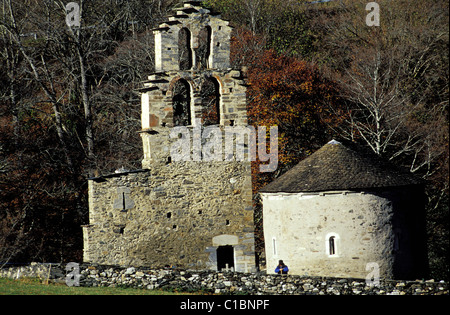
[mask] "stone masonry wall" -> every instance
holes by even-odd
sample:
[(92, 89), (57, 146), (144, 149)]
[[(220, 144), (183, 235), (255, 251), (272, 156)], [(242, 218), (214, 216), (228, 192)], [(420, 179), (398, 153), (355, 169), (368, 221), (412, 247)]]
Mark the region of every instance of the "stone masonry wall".
[(178, 41), (179, 31), (183, 28), (187, 28), (190, 33), (190, 47), (192, 55), (192, 67), (197, 69), (196, 60), (196, 51), (199, 45), (198, 37), (200, 30), (207, 26), (211, 28), (211, 40), (210, 47), (211, 53), (209, 63), (209, 68), (222, 69), (226, 69), (230, 67), (230, 48), (231, 28), (228, 21), (222, 20), (220, 16), (201, 6), (201, 3), (191, 3), (184, 3), (182, 7), (174, 9), (175, 14), (169, 17), (169, 20), (159, 25), (159, 27), (153, 30), (155, 37), (155, 68), (157, 72), (161, 71), (178, 70)]
[(189, 91), (191, 95), (191, 107), (192, 125), (197, 125), (197, 119), (201, 118), (200, 114), (202, 109), (201, 98), (202, 85), (206, 79), (213, 79), (219, 84), (220, 102), (220, 125), (238, 125), (242, 126), (247, 124), (246, 97), (245, 74), (240, 71), (228, 69), (222, 70), (209, 70), (199, 71), (171, 71), (160, 73), (150, 75), (144, 85), (141, 98), (142, 102), (142, 130), (144, 131), (162, 126), (173, 127), (173, 110), (172, 106), (173, 98), (173, 89), (175, 84), (178, 80), (183, 79), (187, 81), (189, 85)]
[[(280, 258), (288, 265), (292, 274), (323, 276), (365, 277), (367, 264), (374, 261), (379, 265), (381, 277), (392, 279), (407, 279), (422, 278), (427, 269), (426, 256), (420, 235), (424, 235), (417, 226), (420, 219), (420, 194), (410, 187), (382, 190), (346, 191), (333, 191), (317, 193), (295, 194), (262, 194), (264, 206), (264, 232), (266, 243), (266, 257), (268, 265), (276, 265)], [(330, 234), (334, 236), (334, 254), (330, 256), (329, 243)]]
[[(212, 148), (215, 154), (221, 143), (195, 133), (202, 124), (216, 127), (213, 139), (227, 126), (245, 127), (247, 123), (246, 106), (246, 85), (243, 72), (230, 68), (230, 43), (231, 27), (215, 13), (201, 6), (201, 1), (185, 1), (181, 7), (173, 9), (176, 13), (154, 30), (155, 40), (155, 73), (150, 75), (140, 91), (142, 96), (142, 132), (144, 157), (141, 170), (97, 177), (89, 180), (89, 225), (83, 226), (84, 246), (84, 261), (107, 264), (162, 267), (170, 264), (185, 268), (217, 270), (231, 265), (236, 271), (252, 271), (256, 270), (255, 257), (251, 175), (250, 162), (222, 157), (205, 161), (208, 151), (203, 151), (179, 162), (170, 150), (183, 134), (172, 137), (173, 127), (187, 125), (184, 130), (192, 133), (192, 141), (182, 141), (190, 146), (189, 150), (199, 152), (201, 145), (219, 143)], [(186, 64), (182, 56), (186, 51), (192, 54), (192, 60)], [(205, 29), (209, 35), (205, 37)], [(213, 94), (214, 103), (210, 98)]]
[(176, 162), (150, 169), (106, 176), (89, 180), (90, 224), (83, 227), (85, 241), (84, 254), (84, 261), (105, 264), (155, 266), (175, 265), (195, 269), (217, 269), (217, 258), (216, 251), (219, 245), (233, 245), (235, 267), (237, 271), (251, 271), (255, 269), (254, 246), (254, 233), (250, 170), (250, 162)]
[[(182, 292), (190, 292), (201, 291), (207, 293), (234, 295), (239, 294), (264, 295), (449, 295), (448, 283), (443, 281), (427, 280), (406, 281), (400, 280), (380, 280), (379, 286), (367, 286), (365, 279), (346, 278), (287, 276), (259, 273), (222, 272), (186, 270), (156, 269), (97, 265), (91, 264), (80, 264), (80, 286), (89, 287), (129, 287), (147, 289), (159, 289)], [(0, 269), (0, 277), (17, 279), (23, 277), (38, 277), (44, 280), (48, 279), (53, 282), (65, 283), (67, 275), (70, 271), (65, 271), (65, 265), (57, 264), (32, 264), (28, 266), (6, 268)]]

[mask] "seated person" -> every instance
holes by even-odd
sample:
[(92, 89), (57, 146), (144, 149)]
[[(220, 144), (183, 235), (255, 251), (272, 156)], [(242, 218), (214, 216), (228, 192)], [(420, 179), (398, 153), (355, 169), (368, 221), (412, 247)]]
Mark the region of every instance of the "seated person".
[(283, 260), (279, 260), (279, 263), (275, 270), (275, 273), (280, 274), (288, 274), (289, 269), (288, 268), (284, 263)]

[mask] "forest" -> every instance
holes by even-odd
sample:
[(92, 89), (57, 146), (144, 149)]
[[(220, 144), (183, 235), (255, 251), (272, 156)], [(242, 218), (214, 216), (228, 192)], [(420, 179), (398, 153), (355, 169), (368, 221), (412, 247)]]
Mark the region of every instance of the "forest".
[[(259, 173), (259, 161), (253, 162), (252, 171), (256, 205), (258, 190), (332, 139), (354, 142), (426, 181), (426, 217), (430, 272), (430, 278), (449, 280), (449, 64), (449, 3), (445, 0), (378, 0), (380, 26), (368, 26), (366, 22), (368, 0), (313, 1), (309, 0), (204, 0), (203, 5), (220, 13), (233, 27), (231, 43), (231, 59), (233, 68), (245, 70), (248, 86), (248, 118), (251, 125), (278, 126), (279, 162), (276, 172)], [(80, 9), (80, 27), (66, 24), (66, 5), (71, 1), (53, 0), (0, 0), (0, 266), (9, 263), (82, 261), (83, 238), (80, 226), (88, 223), (87, 178), (110, 173), (120, 168), (140, 169), (143, 152), (140, 136), (140, 97), (138, 89), (154, 70), (154, 46), (153, 29), (182, 4), (182, 0), (75, 0)], [(260, 211), (256, 206), (257, 246), (263, 248)]]

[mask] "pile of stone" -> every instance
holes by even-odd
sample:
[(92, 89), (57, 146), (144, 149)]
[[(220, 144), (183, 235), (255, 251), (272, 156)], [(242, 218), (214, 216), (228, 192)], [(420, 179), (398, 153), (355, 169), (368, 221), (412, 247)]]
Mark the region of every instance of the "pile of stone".
[[(289, 276), (258, 273), (222, 272), (190, 270), (141, 268), (97, 265), (91, 264), (79, 264), (79, 285), (87, 287), (128, 287), (146, 289), (159, 289), (180, 292), (201, 292), (211, 294), (218, 294), (283, 295), (449, 295), (448, 283), (443, 281), (425, 280), (408, 281), (402, 280), (380, 280), (378, 285), (370, 285), (363, 279), (310, 277), (287, 275)], [(38, 277), (42, 279), (57, 282), (66, 282), (69, 271), (65, 270), (66, 265), (54, 264), (35, 264), (27, 266), (13, 267), (0, 269), (0, 277), (16, 278), (21, 277)]]
[(184, 292), (202, 291), (206, 293), (225, 294), (282, 295), (300, 294), (305, 295), (442, 295), (449, 295), (448, 284), (442, 281), (437, 283), (433, 280), (423, 281), (398, 281), (380, 280), (379, 285), (369, 286), (364, 279), (348, 279), (313, 277), (269, 275), (262, 273), (247, 274), (243, 273), (163, 269), (155, 270), (130, 267), (124, 268), (101, 266), (89, 266), (81, 271), (81, 286), (110, 286), (131, 287), (147, 289), (160, 289)]

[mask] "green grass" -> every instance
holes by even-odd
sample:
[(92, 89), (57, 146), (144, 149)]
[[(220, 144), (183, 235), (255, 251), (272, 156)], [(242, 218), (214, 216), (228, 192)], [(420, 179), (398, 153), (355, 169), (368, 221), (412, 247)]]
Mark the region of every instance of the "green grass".
[(53, 283), (47, 284), (43, 284), (42, 280), (33, 278), (26, 278), (18, 280), (7, 279), (5, 278), (0, 278), (0, 295), (170, 295), (187, 294), (185, 293), (169, 292), (161, 290), (152, 290), (128, 288), (95, 287), (70, 287), (64, 284), (59, 284)]

